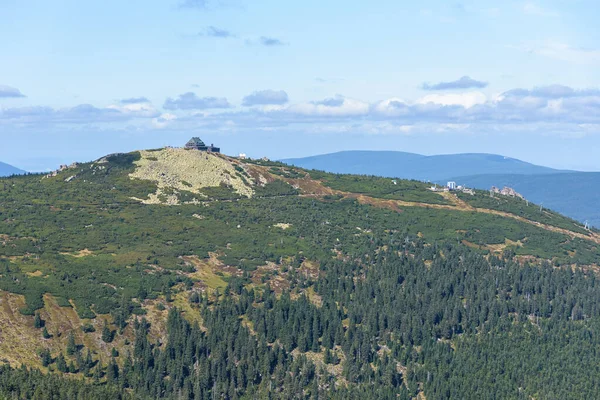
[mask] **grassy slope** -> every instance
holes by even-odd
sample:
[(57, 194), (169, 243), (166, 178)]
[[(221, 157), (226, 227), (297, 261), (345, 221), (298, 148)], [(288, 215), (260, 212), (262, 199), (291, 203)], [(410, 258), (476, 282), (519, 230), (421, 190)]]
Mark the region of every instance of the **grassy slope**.
[(547, 207), (569, 216), (579, 221), (588, 221), (596, 227), (600, 227), (600, 214), (597, 205), (600, 201), (600, 173), (585, 172), (529, 176), (523, 175), (497, 174), (493, 175), (478, 175), (455, 178), (456, 181), (481, 189), (488, 189), (493, 185), (500, 187), (507, 186), (512, 187), (532, 201), (543, 204)]
[[(426, 186), (417, 182), (399, 181), (395, 185), (388, 179), (334, 175), (297, 170), (277, 163), (242, 163), (227, 159), (255, 194), (252, 198), (242, 197), (229, 187), (206, 188), (202, 196), (182, 190), (170, 193), (179, 197), (180, 205), (144, 204), (131, 198), (144, 199), (157, 191), (157, 184), (129, 177), (140, 157), (139, 153), (108, 157), (107, 162), (83, 164), (50, 178), (26, 176), (0, 180), (0, 291), (11, 299), (3, 309), (0, 327), (8, 339), (0, 349), (17, 355), (7, 361), (36, 364), (35, 352), (44, 346), (56, 353), (62, 347), (69, 331), (77, 332), (77, 339), (106, 358), (111, 347), (100, 341), (99, 332), (84, 334), (79, 328), (86, 321), (98, 325), (126, 299), (135, 313), (146, 313), (154, 322), (155, 335), (159, 337), (162, 312), (156, 305), (187, 307), (189, 292), (222, 290), (228, 280), (246, 275), (255, 287), (267, 283), (281, 291), (288, 285), (289, 276), (286, 265), (325, 259), (359, 253), (372, 240), (384, 241), (390, 230), (402, 232), (409, 240), (430, 243), (447, 240), (469, 243), (486, 252), (511, 249), (519, 255), (551, 259), (561, 263), (598, 264), (597, 243), (502, 215), (473, 210), (452, 199), (427, 191)], [(47, 340), (41, 339), (41, 331), (33, 328), (33, 312), (40, 312), (50, 328), (60, 327), (61, 335)], [(520, 212), (509, 205), (481, 204), (482, 198), (463, 199), (476, 207), (492, 207), (505, 212)], [(541, 222), (581, 232), (557, 216)], [(125, 333), (114, 345), (124, 347)], [(173, 302), (164, 301), (165, 297), (173, 297)]]

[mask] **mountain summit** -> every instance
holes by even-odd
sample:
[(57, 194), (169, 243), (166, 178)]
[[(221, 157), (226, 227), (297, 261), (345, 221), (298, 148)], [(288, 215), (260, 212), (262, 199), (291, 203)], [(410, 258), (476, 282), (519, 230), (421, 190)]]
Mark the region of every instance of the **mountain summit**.
[(19, 169), (8, 164), (0, 162), (0, 177), (4, 177), (14, 175), (20, 175), (25, 173), (25, 171)]

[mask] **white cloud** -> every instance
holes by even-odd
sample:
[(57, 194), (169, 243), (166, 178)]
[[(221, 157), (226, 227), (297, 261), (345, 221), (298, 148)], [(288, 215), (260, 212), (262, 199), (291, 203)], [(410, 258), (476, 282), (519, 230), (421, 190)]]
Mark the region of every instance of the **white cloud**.
[(283, 111), (287, 109), (289, 107), (285, 105), (264, 105), (262, 106), (258, 106), (257, 109), (262, 111), (264, 112), (268, 112)]
[(128, 115), (116, 109), (110, 108), (98, 108), (89, 104), (81, 104), (71, 108), (55, 109), (48, 107), (41, 107), (37, 106), (5, 109), (0, 109), (0, 122), (5, 121), (12, 121), (17, 123), (30, 124), (78, 124), (101, 123), (123, 122), (133, 119), (133, 115)]
[(404, 100), (395, 96), (394, 98), (387, 99), (375, 104), (373, 110), (378, 114), (389, 117), (396, 116), (406, 115), (409, 111), (409, 104)]
[(468, 76), (463, 76), (457, 80), (451, 81), (440, 82), (432, 84), (427, 82), (422, 85), (422, 89), (430, 91), (455, 90), (467, 89), (484, 88), (490, 84), (488, 82), (480, 81), (474, 79)]
[(244, 97), (243, 102), (243, 106), (270, 105), (282, 105), (288, 103), (289, 99), (288, 95), (285, 91), (281, 90), (259, 90), (261, 91), (256, 91)]
[(22, 94), (20, 90), (16, 88), (4, 85), (0, 85), (0, 98), (21, 98), (26, 97), (26, 96)]
[(546, 110), (551, 113), (557, 114), (562, 112), (563, 103), (563, 99), (552, 99), (554, 100), (549, 100), (546, 106)]
[(160, 116), (160, 112), (152, 105), (148, 103), (144, 102), (145, 103), (133, 103), (117, 105), (111, 105), (106, 108), (110, 109), (117, 110), (126, 115), (134, 117), (143, 118), (155, 118)]
[(397, 124), (386, 120), (385, 122), (348, 123), (342, 123), (322, 125), (315, 125), (307, 128), (306, 131), (311, 133), (320, 134), (340, 134), (358, 132), (362, 134), (379, 135), (395, 135), (393, 134), (409, 135), (413, 133), (418, 126), (412, 125)]
[(371, 124), (364, 124), (364, 131), (369, 134), (397, 134), (408, 135), (412, 133), (415, 129), (415, 125), (396, 124), (389, 122), (383, 122), (385, 123)]
[(196, 110), (219, 109), (224, 109), (232, 107), (226, 98), (222, 97), (200, 97), (191, 91), (178, 96), (176, 99), (171, 98), (167, 98), (163, 106), (164, 109), (171, 110)]
[(496, 97), (493, 102), (492, 101), (493, 106), (498, 106), (509, 107), (513, 109), (529, 110), (541, 108), (546, 104), (547, 100), (543, 98), (531, 95), (518, 96), (514, 96), (508, 93), (504, 93)]
[(105, 108), (84, 104), (72, 108), (60, 109), (41, 107), (0, 108), (0, 125), (7, 125), (12, 128), (29, 127), (40, 129), (68, 124), (79, 127), (83, 131), (92, 126), (134, 126), (145, 129), (184, 131), (197, 130), (255, 132), (261, 130), (279, 132), (301, 124), (306, 131), (335, 132), (358, 132), (374, 134), (418, 134), (426, 129), (430, 132), (442, 132), (457, 131), (463, 132), (492, 131), (494, 126), (500, 132), (512, 126), (524, 132), (529, 130), (538, 131), (551, 127), (549, 134), (560, 130), (577, 132), (583, 135), (597, 133), (597, 127), (600, 122), (600, 89), (592, 88), (580, 89), (557, 85), (524, 89), (519, 87), (488, 98), (479, 91), (460, 93), (430, 94), (414, 101), (394, 97), (371, 103), (338, 95), (324, 100), (295, 104), (271, 105), (223, 110), (198, 111), (193, 109), (180, 109), (175, 113), (157, 110), (149, 103), (120, 102)]
[(436, 104), (446, 106), (461, 106), (468, 109), (476, 105), (487, 103), (487, 98), (482, 92), (466, 92), (468, 93), (452, 94), (433, 94), (427, 95), (417, 100), (416, 103), (424, 105), (427, 104)]
[(162, 114), (158, 117), (153, 119), (152, 121), (152, 125), (157, 128), (160, 129), (167, 127), (169, 124), (177, 119), (177, 116), (173, 114), (169, 113), (166, 113)]
[(331, 117), (342, 117), (367, 115), (369, 111), (370, 107), (369, 103), (353, 99), (339, 97), (335, 99), (329, 99), (322, 102), (312, 103), (307, 103), (292, 105), (285, 110), (293, 114), (308, 116)]

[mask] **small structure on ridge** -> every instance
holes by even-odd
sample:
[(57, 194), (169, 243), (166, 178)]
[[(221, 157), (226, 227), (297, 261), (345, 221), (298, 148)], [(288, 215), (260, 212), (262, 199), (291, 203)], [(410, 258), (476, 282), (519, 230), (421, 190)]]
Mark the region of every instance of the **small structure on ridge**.
[(220, 152), (220, 148), (216, 147), (212, 144), (209, 146), (205, 145), (205, 143), (198, 137), (194, 137), (188, 141), (185, 146), (186, 149), (218, 153)]

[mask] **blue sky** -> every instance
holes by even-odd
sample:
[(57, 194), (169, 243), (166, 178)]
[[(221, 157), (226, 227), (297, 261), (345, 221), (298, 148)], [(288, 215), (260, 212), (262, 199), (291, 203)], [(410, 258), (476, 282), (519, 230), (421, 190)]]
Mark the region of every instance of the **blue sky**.
[(0, 160), (30, 170), (47, 170), (65, 162), (94, 159), (107, 153), (167, 145), (182, 145), (192, 134), (221, 146), (226, 153), (277, 158), (302, 156), (349, 149), (379, 149), (409, 151), (427, 154), (469, 152), (498, 153), (553, 167), (600, 170), (600, 61), (600, 31), (596, 27), (600, 4), (592, 0), (485, 1), (318, 1), (288, 2), (265, 0), (141, 0), (92, 2), (69, 0), (36, 1), (0, 0), (0, 55)]

